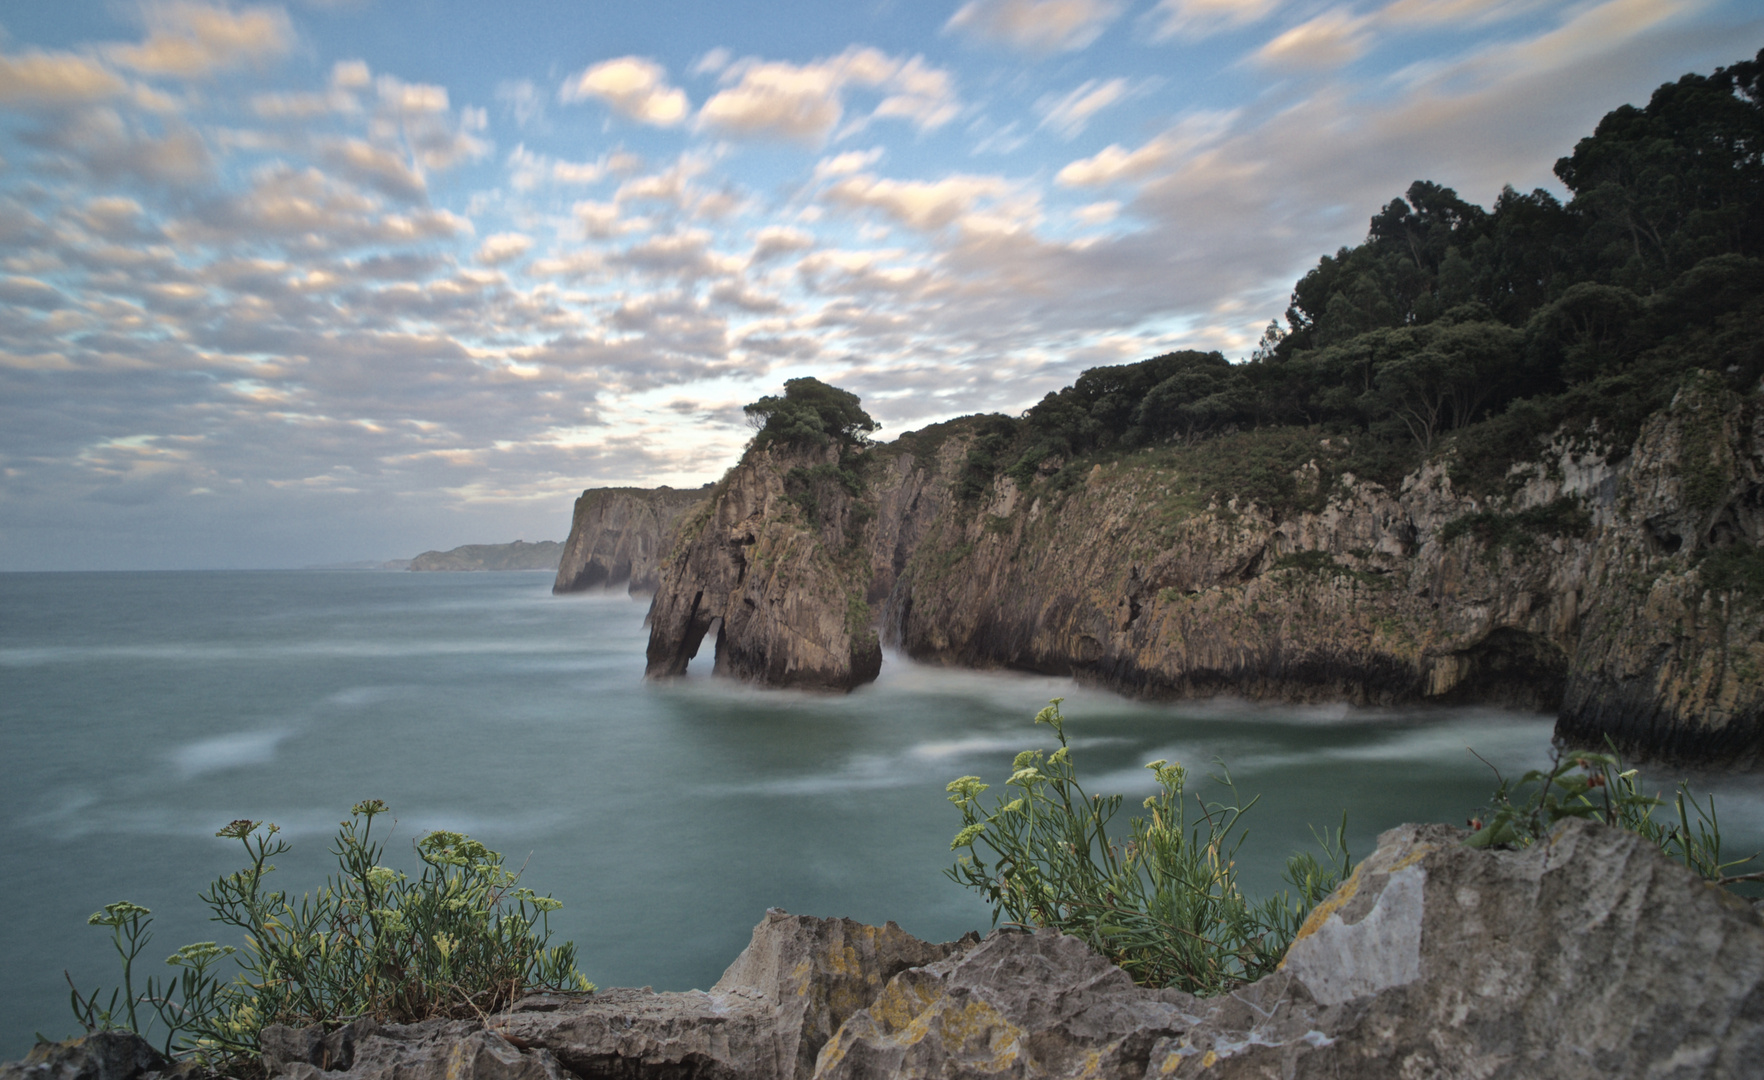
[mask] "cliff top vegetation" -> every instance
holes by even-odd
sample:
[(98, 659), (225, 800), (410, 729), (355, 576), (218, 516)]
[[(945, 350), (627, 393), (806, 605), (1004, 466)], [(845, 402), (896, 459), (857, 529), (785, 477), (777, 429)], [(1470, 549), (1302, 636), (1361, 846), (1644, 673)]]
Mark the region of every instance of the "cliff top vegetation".
[(851, 392), (831, 386), (812, 377), (787, 379), (783, 396), (769, 395), (744, 407), (750, 423), (758, 429), (752, 444), (757, 449), (779, 442), (789, 445), (819, 447), (837, 440), (843, 447), (867, 444), (869, 435), (881, 426), (862, 409), (859, 398)]
[[(1389, 483), (1433, 455), (1449, 455), (1454, 483), (1478, 495), (1498, 491), (1511, 462), (1536, 455), (1542, 439), (1566, 426), (1615, 452), (1626, 450), (1646, 416), (1664, 406), (1691, 373), (1706, 370), (1738, 392), (1753, 388), (1764, 371), (1764, 53), (1757, 58), (1660, 86), (1646, 106), (1615, 109), (1555, 167), (1573, 198), (1565, 205), (1547, 191), (1504, 191), (1489, 210), (1463, 200), (1450, 188), (1419, 180), (1372, 218), (1365, 242), (1324, 256), (1294, 287), (1284, 319), (1270, 324), (1251, 360), (1235, 365), (1216, 352), (1181, 351), (1133, 363), (1092, 368), (1018, 417), (987, 417), (975, 440), (962, 493), (972, 498), (1000, 471), (1026, 486), (1042, 478), (1069, 484), (1095, 459), (1161, 446), (1193, 446), (1235, 435), (1234, 459), (1265, 458), (1275, 474), (1299, 466), (1333, 435), (1332, 468)], [(1266, 438), (1297, 428), (1315, 432), (1295, 450), (1283, 436), (1257, 451)], [(1255, 485), (1262, 500), (1280, 504), (1279, 483)], [(1219, 476), (1242, 495), (1240, 467)]]

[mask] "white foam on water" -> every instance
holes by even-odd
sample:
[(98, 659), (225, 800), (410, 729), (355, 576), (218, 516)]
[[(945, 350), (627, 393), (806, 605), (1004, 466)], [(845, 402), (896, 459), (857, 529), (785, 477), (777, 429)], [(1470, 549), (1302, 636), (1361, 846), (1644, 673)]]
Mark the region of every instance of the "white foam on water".
[(168, 756), (181, 778), (187, 779), (210, 773), (252, 765), (265, 764), (273, 760), (279, 745), (294, 734), (289, 729), (271, 729), (251, 732), (234, 733), (190, 742), (172, 751)]

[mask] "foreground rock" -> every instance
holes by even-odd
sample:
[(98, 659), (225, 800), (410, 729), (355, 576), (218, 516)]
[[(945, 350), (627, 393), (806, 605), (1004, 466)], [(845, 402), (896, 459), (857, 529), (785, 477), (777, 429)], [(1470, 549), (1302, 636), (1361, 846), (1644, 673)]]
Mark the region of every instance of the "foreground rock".
[(598, 488), (585, 490), (575, 503), (570, 533), (563, 547), (552, 592), (561, 594), (624, 586), (631, 595), (653, 593), (657, 588), (660, 559), (672, 545), (677, 525), (686, 512), (706, 499), (709, 487), (695, 489)]
[(0, 1064), (0, 1080), (154, 1080), (161, 1077), (169, 1078), (186, 1071), (138, 1036), (126, 1032), (111, 1031), (96, 1033), (58, 1043), (37, 1043), (23, 1061)]
[[(1748, 904), (1698, 879), (1634, 835), (1576, 820), (1528, 852), (1494, 853), (1465, 849), (1461, 830), (1408, 825), (1385, 834), (1376, 852), (1313, 914), (1280, 971), (1221, 999), (1142, 989), (1076, 939), (1044, 929), (932, 946), (890, 926), (768, 913), (748, 947), (709, 992), (657, 993), (645, 990), (530, 997), (487, 1023), (450, 1021), (380, 1026), (364, 1021), (338, 1032), (267, 1030), (264, 1041), (268, 1071), (287, 1080), (567, 1080), (571, 1077), (786, 1080), (922, 1077), (1213, 1077), (1362, 1078), (1542, 1076), (1570, 1078), (1753, 1076), (1764, 1057), (1764, 925)], [(0, 1080), (26, 1080), (25, 1066), (8, 1066)], [(112, 1072), (77, 1080), (135, 1080)], [(76, 1080), (75, 1073), (43, 1073), (43, 1080)]]

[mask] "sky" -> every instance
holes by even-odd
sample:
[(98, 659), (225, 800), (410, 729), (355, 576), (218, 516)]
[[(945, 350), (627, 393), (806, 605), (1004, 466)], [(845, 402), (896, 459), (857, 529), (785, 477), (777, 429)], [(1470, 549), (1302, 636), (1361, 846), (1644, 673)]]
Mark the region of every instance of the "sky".
[(723, 474), (751, 434), (740, 407), (805, 374), (855, 391), (889, 436), (972, 411), (1020, 412), (1086, 368), (1196, 347), (1243, 359), (1317, 256), (1363, 239), (1369, 215), (1421, 178), (1488, 206), (1504, 184), (1562, 192), (1550, 169), (1608, 111), (1684, 74), (1750, 58), (1764, 43), (1764, 14), (1749, 0), (858, 0), (848, 3), (314, 0), (282, 4), (0, 2), (0, 570), (257, 568), (389, 559), (464, 544), (564, 538), (574, 497), (589, 486), (697, 486)]

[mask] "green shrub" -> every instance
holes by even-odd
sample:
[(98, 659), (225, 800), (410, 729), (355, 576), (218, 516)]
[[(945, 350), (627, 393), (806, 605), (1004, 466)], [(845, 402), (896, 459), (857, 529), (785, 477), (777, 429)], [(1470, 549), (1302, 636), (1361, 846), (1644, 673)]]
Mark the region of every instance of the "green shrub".
[(1709, 550), (1697, 564), (1705, 588), (1716, 591), (1740, 590), (1756, 596), (1764, 596), (1764, 550), (1749, 544), (1739, 544), (1729, 547)]
[(1591, 526), (1591, 516), (1575, 498), (1563, 497), (1546, 504), (1514, 513), (1492, 510), (1475, 512), (1459, 516), (1446, 524), (1440, 531), (1441, 541), (1448, 544), (1464, 536), (1471, 536), (1490, 549), (1508, 547), (1521, 551), (1528, 549), (1539, 535), (1583, 536)]
[(1243, 837), (1237, 825), (1256, 800), (1240, 806), (1228, 776), (1221, 779), (1232, 802), (1187, 804), (1185, 768), (1162, 761), (1149, 764), (1161, 790), (1143, 803), (1150, 817), (1131, 819), (1124, 846), (1106, 830), (1123, 797), (1086, 794), (1076, 779), (1057, 698), (1034, 719), (1052, 727), (1061, 747), (1050, 755), (1028, 750), (1016, 757), (1008, 784), (1018, 795), (985, 809), (979, 798), (989, 787), (974, 776), (959, 777), (946, 788), (964, 821), (950, 848), (966, 852), (947, 873), (954, 881), (979, 892), (993, 906), (993, 919), (1031, 927), (1050, 926), (1081, 938), (1143, 985), (1176, 987), (1200, 995), (1220, 994), (1274, 970), (1309, 910), (1335, 887), (1350, 864), (1341, 836), (1322, 835), (1326, 864), (1307, 854), (1288, 860), (1287, 879), (1298, 891), (1252, 904), (1236, 883), (1235, 855)]
[(1516, 783), (1502, 779), (1487, 808), (1470, 822), (1474, 832), (1464, 843), (1475, 848), (1525, 848), (1546, 837), (1559, 822), (1569, 818), (1591, 819), (1638, 834), (1658, 846), (1668, 856), (1712, 882), (1727, 885), (1764, 879), (1764, 873), (1731, 874), (1727, 871), (1754, 861), (1758, 856), (1724, 862), (1718, 820), (1712, 795), (1704, 805), (1691, 793), (1686, 782), (1680, 780), (1672, 804), (1676, 811), (1676, 823), (1655, 819), (1654, 810), (1667, 804), (1663, 798), (1644, 794), (1637, 769), (1626, 769), (1616, 754), (1574, 751), (1558, 752), (1549, 770), (1528, 770)]
[[(338, 1024), (363, 1015), (391, 1022), (489, 1014), (530, 989), (594, 990), (576, 968), (573, 944), (549, 947), (548, 916), (562, 904), (518, 885), (518, 875), (505, 869), (501, 855), (456, 832), (432, 831), (414, 844), (424, 868), (417, 879), (381, 864), (383, 845), (371, 839), (373, 819), (388, 810), (378, 799), (356, 804), (332, 846), (340, 867), (320, 891), (298, 898), (265, 888), (271, 858), (290, 850), (273, 824), (236, 820), (215, 835), (240, 841), (250, 862), (246, 868), (215, 880), (201, 896), (217, 921), (244, 931), (244, 945), (237, 949), (208, 942), (185, 946), (165, 961), (179, 973), (135, 987), (133, 963), (151, 942), (149, 910), (128, 902), (112, 904), (91, 916), (88, 924), (110, 927), (123, 967), (123, 984), (101, 1005), (98, 991), (71, 994), (74, 1013), (87, 1030), (123, 1028), (145, 1035), (161, 1024), (166, 1052), (191, 1051), (210, 1061), (256, 1057), (261, 1029), (270, 1024)], [(243, 969), (232, 981), (223, 981), (213, 968), (228, 955)]]

